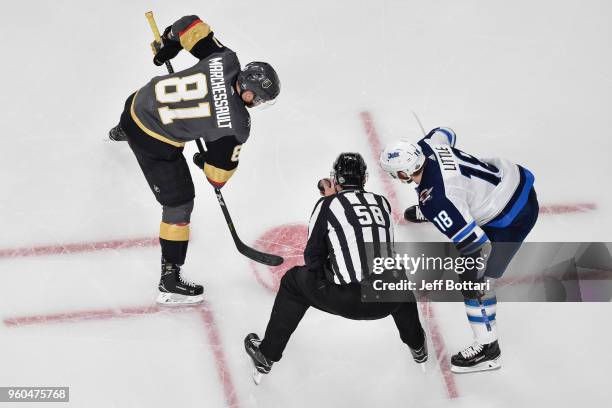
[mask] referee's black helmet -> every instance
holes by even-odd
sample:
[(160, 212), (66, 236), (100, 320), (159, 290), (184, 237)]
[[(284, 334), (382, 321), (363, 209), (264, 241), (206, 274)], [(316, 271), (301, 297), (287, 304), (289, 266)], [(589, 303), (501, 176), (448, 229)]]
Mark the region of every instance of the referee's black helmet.
[(331, 176), (336, 184), (341, 186), (343, 188), (362, 188), (365, 184), (367, 180), (367, 166), (363, 158), (359, 153), (353, 152), (342, 152), (336, 159), (333, 165), (333, 170)]

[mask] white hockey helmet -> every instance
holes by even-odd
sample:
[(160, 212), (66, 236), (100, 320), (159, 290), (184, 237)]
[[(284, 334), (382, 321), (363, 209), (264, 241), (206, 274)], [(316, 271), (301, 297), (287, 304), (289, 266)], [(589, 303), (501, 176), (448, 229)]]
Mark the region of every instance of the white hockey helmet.
[(383, 150), (380, 156), (380, 166), (392, 177), (406, 183), (412, 182), (411, 176), (422, 168), (425, 161), (425, 157), (420, 147), (406, 140), (402, 140), (389, 145)]

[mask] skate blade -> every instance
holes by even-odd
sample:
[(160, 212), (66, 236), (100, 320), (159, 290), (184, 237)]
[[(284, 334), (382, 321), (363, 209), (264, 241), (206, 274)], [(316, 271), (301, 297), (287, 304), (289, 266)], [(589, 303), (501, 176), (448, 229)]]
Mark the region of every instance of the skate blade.
[(173, 293), (164, 292), (160, 292), (156, 300), (158, 304), (166, 306), (178, 306), (199, 304), (203, 303), (204, 299), (203, 295), (190, 296), (177, 294)]
[(253, 360), (250, 356), (247, 355), (247, 357), (252, 369), (252, 378), (255, 385), (259, 385), (262, 379), (264, 374), (258, 371)]
[(423, 363), (417, 363), (420, 368), (422, 371), (422, 372), (426, 374), (427, 373), (427, 369), (426, 362), (421, 362)]
[(261, 373), (255, 369), (254, 368), (252, 376), (253, 380), (256, 385), (259, 385), (263, 377), (263, 374)]
[(248, 357), (250, 363), (252, 368), (252, 378), (255, 385), (259, 385), (262, 379), (264, 374), (258, 371), (251, 357)]
[(464, 367), (456, 366), (451, 364), (451, 372), (459, 374), (493, 370), (500, 369), (501, 365), (498, 356), (498, 358), (480, 363), (475, 365), (471, 367)]

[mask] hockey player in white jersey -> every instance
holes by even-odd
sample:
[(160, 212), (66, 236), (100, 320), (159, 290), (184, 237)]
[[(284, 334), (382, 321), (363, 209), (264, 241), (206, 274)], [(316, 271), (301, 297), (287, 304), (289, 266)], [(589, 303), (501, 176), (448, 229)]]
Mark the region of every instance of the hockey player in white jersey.
[(453, 356), (451, 360), (451, 370), (458, 373), (495, 369), (500, 367), (499, 358), (501, 354), (498, 342), (494, 283), (503, 273), (536, 222), (539, 210), (536, 193), (533, 187), (534, 176), (528, 169), (507, 160), (498, 158), (482, 160), (455, 148), (456, 135), (450, 128), (435, 128), (415, 144), (403, 139), (386, 147), (380, 157), (380, 166), (394, 178), (406, 183), (415, 182), (420, 205), (406, 209), (405, 217), (414, 222), (427, 220), (433, 223), (437, 229), (451, 239), (462, 256), (487, 259), (485, 268), (471, 270), (459, 275), (463, 282), (482, 282), (488, 279), (490, 291), (467, 291), (463, 293), (468, 320), (474, 333), (474, 343)]

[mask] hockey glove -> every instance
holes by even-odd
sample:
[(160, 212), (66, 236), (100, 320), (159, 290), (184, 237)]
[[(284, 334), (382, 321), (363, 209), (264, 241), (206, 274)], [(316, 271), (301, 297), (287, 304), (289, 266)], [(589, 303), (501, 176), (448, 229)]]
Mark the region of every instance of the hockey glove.
[(486, 242), (483, 246), (473, 253), (463, 255), (464, 262), (461, 269), (455, 268), (456, 273), (475, 281), (483, 279), (487, 269), (488, 260), (490, 256), (492, 246), (490, 242)]
[(176, 40), (172, 32), (172, 26), (168, 26), (164, 31), (161, 37), (162, 41), (162, 45), (157, 51), (154, 57), (153, 61), (156, 66), (161, 66), (167, 61), (175, 57), (179, 53), (182, 48), (180, 41)]
[(201, 169), (203, 169), (206, 161), (206, 155), (205, 153), (203, 154), (199, 152), (198, 152), (194, 154), (193, 159), (193, 163)]

